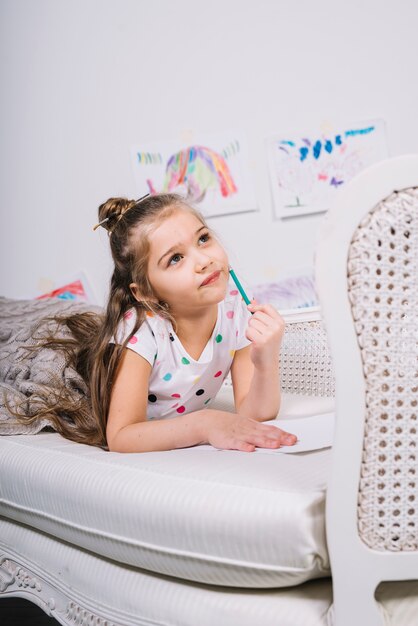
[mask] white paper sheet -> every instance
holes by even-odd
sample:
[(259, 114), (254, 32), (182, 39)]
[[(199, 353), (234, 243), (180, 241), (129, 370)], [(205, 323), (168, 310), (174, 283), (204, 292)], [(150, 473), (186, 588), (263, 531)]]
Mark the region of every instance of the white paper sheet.
[(256, 452), (265, 453), (284, 453), (291, 454), (316, 450), (332, 446), (334, 433), (335, 417), (334, 413), (323, 414), (291, 419), (287, 419), (272, 420), (264, 423), (269, 425), (273, 425), (298, 436), (298, 442), (292, 446), (283, 446), (277, 449), (256, 448)]
[[(255, 452), (259, 453), (276, 454), (281, 453), (292, 454), (311, 451), (331, 447), (333, 442), (335, 419), (335, 412), (330, 412), (306, 417), (272, 420), (263, 423), (275, 426), (287, 432), (294, 434), (298, 437), (297, 443), (292, 446), (283, 446), (277, 449), (256, 448)], [(209, 445), (203, 445), (198, 448), (210, 450), (223, 451)]]

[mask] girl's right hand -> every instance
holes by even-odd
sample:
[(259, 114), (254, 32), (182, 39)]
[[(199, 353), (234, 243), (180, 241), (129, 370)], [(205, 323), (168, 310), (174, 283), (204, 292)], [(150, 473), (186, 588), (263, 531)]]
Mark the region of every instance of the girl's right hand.
[(297, 440), (296, 436), (280, 429), (274, 426), (264, 424), (252, 419), (229, 413), (222, 411), (210, 411), (208, 422), (207, 435), (208, 443), (217, 448), (224, 449), (229, 449), (252, 452), (258, 447), (276, 449), (284, 445), (294, 445)]

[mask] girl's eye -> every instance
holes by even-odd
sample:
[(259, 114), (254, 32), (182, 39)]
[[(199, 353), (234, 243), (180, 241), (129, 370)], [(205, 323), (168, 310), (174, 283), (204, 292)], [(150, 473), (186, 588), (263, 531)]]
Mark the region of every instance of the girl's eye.
[(199, 241), (203, 241), (201, 242), (206, 243), (210, 238), (210, 234), (208, 233), (204, 233), (199, 237)]
[(181, 259), (183, 257), (179, 254), (174, 254), (170, 259), (168, 265), (174, 265), (178, 263)]

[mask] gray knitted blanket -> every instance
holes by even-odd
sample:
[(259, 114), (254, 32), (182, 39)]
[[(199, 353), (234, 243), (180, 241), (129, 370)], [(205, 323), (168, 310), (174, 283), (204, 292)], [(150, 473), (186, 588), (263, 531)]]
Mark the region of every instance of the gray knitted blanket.
[(12, 409), (29, 416), (34, 415), (31, 401), (35, 400), (39, 391), (52, 390), (60, 384), (81, 393), (88, 393), (85, 384), (77, 372), (66, 364), (62, 351), (45, 348), (31, 351), (27, 349), (36, 345), (36, 338), (51, 332), (62, 337), (69, 336), (69, 331), (57, 326), (55, 322), (47, 321), (47, 317), (87, 311), (103, 312), (100, 308), (92, 305), (56, 299), (34, 300), (19, 300), (0, 298), (0, 435), (21, 434), (35, 434), (47, 426), (53, 426), (47, 418), (37, 419), (30, 424), (21, 423), (7, 410), (6, 399)]

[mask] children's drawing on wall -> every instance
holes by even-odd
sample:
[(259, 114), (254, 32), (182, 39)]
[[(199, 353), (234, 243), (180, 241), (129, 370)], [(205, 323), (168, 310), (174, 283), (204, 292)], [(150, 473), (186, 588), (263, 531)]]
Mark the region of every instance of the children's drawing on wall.
[(94, 295), (88, 279), (83, 271), (79, 271), (77, 274), (71, 277), (56, 281), (46, 278), (40, 279), (37, 291), (42, 295), (34, 295), (35, 299), (57, 298), (63, 300), (69, 300), (77, 302), (82, 302), (95, 303), (96, 299)]
[(275, 282), (263, 283), (253, 286), (251, 292), (254, 298), (261, 303), (270, 303), (279, 310), (283, 310), (294, 309), (318, 306), (318, 301), (315, 289), (313, 271), (307, 270), (303, 273), (285, 276)]
[(372, 120), (355, 124), (347, 128), (331, 132), (315, 131), (308, 134), (300, 135), (295, 134), (276, 136), (267, 140), (269, 165), (274, 204), (274, 214), (276, 218), (283, 218), (326, 211), (330, 208), (338, 190), (356, 174), (370, 165), (387, 157), (387, 150), (385, 124), (383, 120)]
[(213, 136), (186, 144), (174, 143), (135, 146), (132, 150), (132, 160), (138, 196), (148, 193), (167, 192), (179, 193), (195, 204), (205, 217), (219, 216), (256, 210), (255, 196), (248, 164), (248, 155), (245, 138), (239, 132)]

